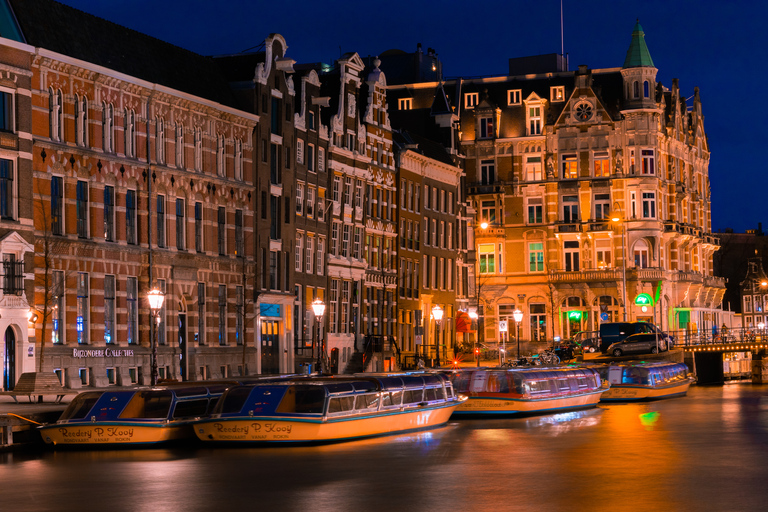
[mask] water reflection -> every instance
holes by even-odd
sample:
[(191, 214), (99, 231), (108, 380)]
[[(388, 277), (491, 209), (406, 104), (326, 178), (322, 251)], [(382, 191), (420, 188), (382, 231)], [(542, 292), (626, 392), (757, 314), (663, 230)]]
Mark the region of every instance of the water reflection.
[(766, 425), (768, 386), (735, 385), (722, 387), (693, 387), (686, 398), (638, 404), (612, 404), (589, 410), (523, 418), (453, 421), (439, 429), (337, 444), (317, 446), (215, 449), (202, 445), (196, 448), (78, 452), (68, 451), (1, 455), (0, 492), (2, 510), (106, 510), (114, 511), (173, 510), (442, 510), (614, 510), (618, 511), (719, 510), (763, 509), (768, 489), (763, 483), (768, 476), (768, 429)]

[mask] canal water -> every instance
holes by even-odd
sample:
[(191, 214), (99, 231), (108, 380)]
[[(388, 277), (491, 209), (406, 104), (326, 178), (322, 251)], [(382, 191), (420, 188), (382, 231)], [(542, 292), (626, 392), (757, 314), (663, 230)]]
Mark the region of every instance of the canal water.
[(738, 383), (717, 387), (692, 387), (687, 397), (650, 403), (608, 405), (585, 411), (525, 418), (451, 421), (447, 426), (431, 431), (322, 446), (262, 448), (192, 448), (75, 452), (65, 451), (0, 455), (0, 511), (236, 511), (432, 511), (476, 510), (487, 511), (571, 511), (575, 510), (620, 511), (722, 511), (765, 510), (768, 506), (768, 387)]

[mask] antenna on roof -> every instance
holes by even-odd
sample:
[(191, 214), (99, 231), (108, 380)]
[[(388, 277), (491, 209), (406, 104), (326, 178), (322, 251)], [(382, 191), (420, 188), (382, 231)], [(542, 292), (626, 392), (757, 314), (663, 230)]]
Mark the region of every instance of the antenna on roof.
[(564, 42), (563, 21), (563, 0), (560, 0), (560, 6), (561, 28), (561, 56), (564, 56)]

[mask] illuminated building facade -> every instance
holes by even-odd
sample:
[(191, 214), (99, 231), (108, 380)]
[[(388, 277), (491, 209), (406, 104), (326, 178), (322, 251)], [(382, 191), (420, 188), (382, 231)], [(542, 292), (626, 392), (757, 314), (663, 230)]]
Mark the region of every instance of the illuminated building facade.
[[(687, 101), (675, 79), (669, 89), (656, 81), (656, 70), (638, 23), (622, 68), (592, 70), (585, 66), (568, 72), (566, 60), (556, 55), (510, 60), (509, 76), (391, 85), (388, 101), (400, 109), (392, 117), (396, 127), (425, 126), (424, 131), (450, 145), (446, 124), (419, 122), (431, 113), (437, 100), (446, 97), (459, 121), (450, 127), (460, 132), (459, 153), (465, 157), (466, 187), (476, 217), (474, 224), (474, 274), (469, 280), (485, 321), (485, 341), (499, 340), (498, 320), (511, 318), (516, 307), (524, 312), (521, 337), (536, 342), (596, 329), (602, 321), (654, 320), (665, 329), (705, 328), (718, 322), (725, 281), (712, 275), (712, 256), (719, 244), (711, 232), (708, 148), (698, 88)], [(657, 301), (652, 305), (635, 305), (635, 298), (645, 292)]]

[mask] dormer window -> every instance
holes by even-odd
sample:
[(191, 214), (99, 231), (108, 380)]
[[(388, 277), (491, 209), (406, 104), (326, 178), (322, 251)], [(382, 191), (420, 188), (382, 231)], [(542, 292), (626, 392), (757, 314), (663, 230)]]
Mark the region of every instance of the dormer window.
[(521, 92), (520, 88), (515, 90), (507, 90), (508, 96), (508, 105), (521, 105)]
[(465, 93), (464, 98), (465, 102), (464, 104), (466, 109), (471, 109), (478, 105), (479, 101), (479, 93), (475, 92), (471, 93)]
[(413, 98), (400, 98), (398, 101), (398, 109), (401, 110), (410, 110), (414, 107), (412, 107)]
[(550, 100), (553, 102), (561, 102), (565, 100), (565, 95), (564, 86), (556, 86), (550, 88)]
[(541, 135), (542, 131), (541, 105), (529, 105), (527, 110), (528, 120), (528, 136), (537, 135)]
[(490, 138), (494, 137), (493, 118), (491, 117), (484, 117), (479, 120), (479, 127), (480, 129), (479, 134), (479, 138), (483, 139)]

